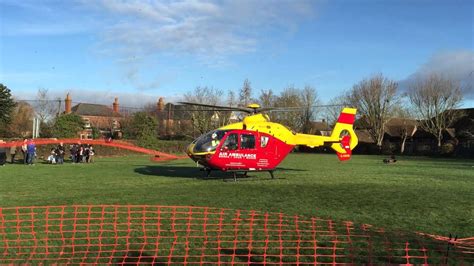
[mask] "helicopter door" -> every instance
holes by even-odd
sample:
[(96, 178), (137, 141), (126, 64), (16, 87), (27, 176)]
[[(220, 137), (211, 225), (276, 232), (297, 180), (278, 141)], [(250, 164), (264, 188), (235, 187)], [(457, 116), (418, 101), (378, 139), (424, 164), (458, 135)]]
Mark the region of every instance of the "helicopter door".
[(221, 151), (233, 151), (238, 150), (238, 134), (236, 133), (230, 133), (226, 138), (222, 146), (221, 147)]
[(263, 134), (259, 134), (258, 139), (259, 137), (259, 143), (258, 148), (260, 151), (259, 153), (262, 155), (257, 162), (257, 167), (262, 168), (269, 168), (269, 167), (275, 156), (275, 150), (276, 146), (272, 145), (270, 136), (265, 135)]
[(256, 164), (257, 160), (257, 140), (256, 136), (254, 132), (244, 132), (240, 133), (240, 147), (239, 152), (241, 155), (242, 161), (249, 170), (256, 170), (257, 166)]
[(255, 169), (257, 153), (256, 148), (256, 139), (255, 135), (250, 132), (241, 133), (236, 132), (234, 133), (230, 133), (226, 136), (217, 156), (222, 168), (227, 169), (240, 170), (240, 169), (244, 170), (248, 169), (250, 170)]

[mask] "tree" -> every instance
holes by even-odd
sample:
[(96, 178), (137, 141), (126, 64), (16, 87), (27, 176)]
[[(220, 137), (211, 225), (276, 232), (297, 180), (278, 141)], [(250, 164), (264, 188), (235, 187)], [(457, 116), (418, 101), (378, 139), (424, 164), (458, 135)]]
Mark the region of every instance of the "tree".
[(239, 93), (239, 105), (245, 107), (251, 103), (252, 99), (252, 90), (250, 81), (247, 78), (244, 82), (242, 87)]
[[(277, 99), (277, 97), (272, 90), (273, 89), (270, 89), (266, 90), (261, 90), (261, 92), (259, 96), (258, 97), (258, 103), (259, 103), (261, 107), (268, 108), (275, 107)], [(275, 120), (275, 113), (273, 112), (269, 112), (268, 114), (270, 118), (271, 121)]]
[(296, 131), (300, 131), (302, 127), (301, 120), (301, 115), (302, 111), (300, 107), (304, 105), (301, 98), (301, 94), (299, 90), (293, 87), (286, 87), (280, 94), (277, 98), (275, 102), (275, 107), (280, 108), (287, 108), (287, 110), (279, 110), (274, 112), (273, 119), (277, 122), (282, 124)]
[(230, 90), (229, 90), (227, 94), (227, 106), (232, 107), (236, 106), (237, 102), (236, 101), (236, 97), (234, 92)]
[(441, 147), (443, 136), (442, 132), (452, 125), (456, 120), (460, 118), (463, 114), (455, 109), (459, 108), (462, 98), (462, 92), (459, 83), (449, 79), (447, 79), (435, 74), (433, 74), (428, 77), (417, 81), (410, 85), (408, 95), (411, 102), (420, 119), (420, 127), (424, 130), (430, 133), (436, 137), (438, 150)]
[(398, 118), (402, 121), (400, 125), (398, 125), (398, 133), (400, 137), (401, 142), (400, 145), (400, 153), (402, 154), (404, 153), (406, 141), (408, 137), (416, 131), (417, 127), (417, 122), (411, 119), (413, 117), (412, 112), (406, 105), (399, 105), (401, 106), (394, 107), (393, 114), (393, 116)]
[(300, 95), (302, 106), (302, 111), (300, 116), (301, 130), (304, 133), (309, 133), (311, 129), (311, 122), (314, 118), (315, 114), (315, 110), (314, 105), (317, 104), (318, 100), (317, 92), (316, 91), (313, 87), (309, 86), (305, 86), (305, 88), (301, 91)]
[(361, 117), (361, 122), (362, 126), (366, 127), (372, 138), (376, 141), (376, 145), (381, 149), (385, 130), (385, 124), (391, 117), (393, 108), (399, 104), (399, 97), (397, 93), (398, 84), (394, 81), (388, 79), (381, 74), (379, 74), (367, 79), (365, 79), (354, 85), (348, 94), (348, 102), (357, 109)]
[(332, 127), (335, 125), (339, 117), (341, 112), (345, 106), (350, 106), (350, 105), (347, 101), (347, 97), (344, 93), (340, 95), (335, 97), (330, 100), (327, 104), (328, 105), (324, 110), (324, 115), (326, 119), (328, 124)]
[(33, 109), (31, 105), (25, 102), (18, 102), (12, 113), (12, 120), (9, 128), (12, 136), (25, 138), (31, 135), (33, 120), (35, 114)]
[(9, 132), (1, 132), (2, 131), (6, 131), (6, 130), (12, 119), (12, 113), (16, 105), (11, 95), (11, 93), (10, 89), (6, 86), (0, 83), (0, 135), (1, 133), (3, 135)]
[[(193, 110), (189, 112), (189, 117), (191, 117), (193, 128), (201, 134), (205, 133), (219, 126), (226, 118), (221, 111), (214, 110), (208, 107), (192, 106), (194, 107), (189, 108)], [(212, 105), (218, 105), (220, 98), (223, 93), (221, 90), (207, 87), (196, 87), (193, 92), (189, 92), (184, 95), (184, 101)]]
[(267, 90), (261, 90), (261, 92), (258, 98), (258, 101), (261, 106), (267, 108), (276, 106), (275, 105), (275, 103), (277, 98), (271, 89)]
[(49, 98), (48, 89), (43, 88), (39, 88), (37, 93), (36, 100), (35, 109), (37, 116), (40, 121), (40, 123), (44, 124), (50, 122), (58, 113), (58, 101), (54, 101)]
[(157, 135), (158, 137), (157, 126), (158, 124), (155, 118), (151, 115), (145, 112), (137, 112), (131, 117), (122, 121), (122, 128), (124, 137), (132, 139), (136, 139), (139, 146), (149, 148), (154, 148), (157, 143)]
[(53, 133), (54, 137), (59, 138), (74, 138), (78, 136), (78, 132), (79, 132), (83, 129), (84, 125), (84, 123), (81, 117), (75, 114), (65, 114), (58, 116), (54, 122), (53, 127)]

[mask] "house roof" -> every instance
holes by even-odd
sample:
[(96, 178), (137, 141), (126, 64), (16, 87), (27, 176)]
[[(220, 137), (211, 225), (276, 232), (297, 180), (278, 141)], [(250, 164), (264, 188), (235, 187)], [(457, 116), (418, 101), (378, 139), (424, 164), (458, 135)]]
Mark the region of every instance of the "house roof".
[(357, 129), (353, 131), (356, 133), (357, 137), (358, 138), (360, 143), (375, 143), (375, 142), (372, 138), (368, 131), (369, 130), (363, 129)]
[(314, 132), (330, 131), (332, 130), (328, 125), (326, 122), (322, 121), (314, 121), (310, 122), (311, 127), (311, 131)]
[(78, 115), (87, 116), (95, 116), (114, 117), (118, 117), (122, 116), (118, 113), (115, 113), (111, 108), (105, 105), (95, 104), (84, 103), (80, 103), (71, 108), (71, 112)]
[(397, 137), (401, 136), (404, 131), (406, 131), (409, 137), (413, 136), (417, 129), (418, 124), (417, 120), (405, 118), (390, 118), (385, 125), (385, 133), (393, 137)]

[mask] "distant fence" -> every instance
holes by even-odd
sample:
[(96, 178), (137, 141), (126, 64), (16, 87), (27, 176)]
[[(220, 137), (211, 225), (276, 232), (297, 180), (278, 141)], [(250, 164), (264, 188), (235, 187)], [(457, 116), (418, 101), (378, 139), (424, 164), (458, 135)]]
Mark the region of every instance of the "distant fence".
[(0, 208), (0, 263), (46, 263), (73, 263), (154, 264), (163, 265), (192, 264), (253, 264), (346, 263), (443, 264), (447, 263), (474, 264), (474, 245), (464, 240), (444, 239), (412, 233), (392, 233), (365, 225), (356, 225), (351, 222), (335, 222), (331, 220), (286, 215), (281, 213), (272, 213), (201, 207), (155, 206), (88, 205), (81, 206), (15, 207)]

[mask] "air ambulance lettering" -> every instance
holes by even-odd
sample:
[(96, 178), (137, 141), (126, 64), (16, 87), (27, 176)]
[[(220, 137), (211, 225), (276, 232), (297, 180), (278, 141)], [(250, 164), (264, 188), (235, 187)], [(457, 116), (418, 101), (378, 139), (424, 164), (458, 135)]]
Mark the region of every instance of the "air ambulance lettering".
[(256, 154), (243, 153), (225, 152), (221, 152), (218, 157), (220, 158), (237, 159), (243, 159), (252, 160), (256, 160)]

